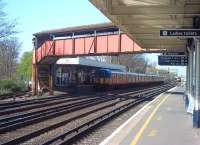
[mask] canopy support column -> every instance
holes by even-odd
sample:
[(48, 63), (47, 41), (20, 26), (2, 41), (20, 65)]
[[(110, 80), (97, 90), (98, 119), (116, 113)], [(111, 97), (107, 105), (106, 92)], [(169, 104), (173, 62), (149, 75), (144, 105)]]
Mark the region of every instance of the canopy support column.
[(196, 64), (195, 67), (196, 65), (195, 74), (195, 91), (194, 104), (195, 108), (194, 106), (193, 119), (193, 127), (198, 128), (200, 128), (200, 81), (199, 83), (200, 79), (200, 58), (199, 60), (200, 56), (200, 43), (199, 39), (196, 39), (195, 42), (195, 57), (196, 55), (195, 60)]
[(188, 49), (189, 51), (189, 56), (188, 71), (188, 79), (189, 77), (188, 84), (188, 96), (189, 104), (187, 110), (187, 112), (193, 114), (194, 106), (193, 86), (193, 74), (194, 76), (193, 70), (194, 64), (193, 66), (194, 58), (193, 53), (193, 49)]
[(34, 95), (38, 95), (38, 69), (37, 64), (33, 64), (32, 67), (32, 93), (33, 97)]
[(50, 91), (49, 89), (49, 95), (53, 95), (54, 93), (53, 89), (55, 89), (53, 87), (54, 83), (53, 79), (54, 81), (53, 76), (54, 78), (54, 64), (52, 64), (48, 67), (50, 67), (49, 78), (49, 87)]

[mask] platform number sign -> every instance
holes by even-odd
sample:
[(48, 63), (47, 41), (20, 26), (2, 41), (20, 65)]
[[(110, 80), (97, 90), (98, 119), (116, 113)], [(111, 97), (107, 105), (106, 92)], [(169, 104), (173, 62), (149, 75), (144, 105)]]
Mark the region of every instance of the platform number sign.
[(178, 66), (186, 66), (188, 63), (188, 57), (184, 55), (162, 55), (158, 56), (158, 63), (159, 65), (163, 65)]
[(164, 30), (163, 29), (161, 37), (162, 36), (167, 36), (168, 34), (168, 32)]
[(164, 30), (160, 30), (160, 37), (180, 37), (189, 38), (198, 37), (199, 39), (200, 35), (200, 29), (162, 29)]

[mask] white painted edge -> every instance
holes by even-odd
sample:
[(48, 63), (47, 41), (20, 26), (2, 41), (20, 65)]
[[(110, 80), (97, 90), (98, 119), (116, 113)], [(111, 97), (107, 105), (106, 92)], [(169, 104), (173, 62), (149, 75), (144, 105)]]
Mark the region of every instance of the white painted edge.
[[(151, 104), (155, 102), (166, 92), (164, 92), (159, 95), (154, 99), (139, 110), (132, 116), (124, 123), (119, 127), (109, 136), (98, 145), (108, 145), (110, 140), (115, 136), (128, 124), (136, 117), (144, 110), (150, 106)], [(167, 92), (169, 92), (175, 89), (176, 87), (172, 88), (170, 90), (166, 91)]]

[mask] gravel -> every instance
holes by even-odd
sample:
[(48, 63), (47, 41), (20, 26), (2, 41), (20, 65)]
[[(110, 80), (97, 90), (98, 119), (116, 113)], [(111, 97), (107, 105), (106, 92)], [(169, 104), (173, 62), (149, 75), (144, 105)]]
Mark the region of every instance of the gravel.
[(97, 145), (99, 144), (110, 135), (120, 126), (132, 116), (148, 102), (143, 102), (145, 103), (140, 104), (137, 106), (132, 108), (126, 112), (113, 119), (106, 123), (102, 126), (98, 128), (97, 128), (91, 132), (87, 135), (84, 136), (77, 141), (72, 144), (75, 145)]
[[(126, 102), (121, 102), (111, 107), (98, 111), (96, 111), (96, 112), (84, 117), (80, 119), (77, 119), (72, 122), (69, 123), (71, 124), (66, 124), (66, 125), (53, 130), (45, 133), (46, 134), (43, 134), (33, 139), (28, 141), (29, 142), (24, 143), (24, 145), (29, 145), (27, 144), (35, 145), (43, 143), (48, 140), (56, 136), (58, 136), (65, 132), (69, 131), (74, 128), (79, 126), (89, 121), (106, 113), (114, 109), (115, 108), (116, 108), (125, 104), (127, 102), (125, 101)], [(60, 139), (59, 141), (54, 143), (56, 145), (60, 143), (61, 141)]]
[[(36, 130), (40, 130), (41, 129), (58, 123), (64, 121), (83, 113), (84, 112), (88, 112), (89, 110), (93, 110), (99, 107), (107, 105), (111, 103), (111, 102), (115, 102), (119, 101), (119, 99), (115, 99), (117, 100), (102, 103), (91, 107), (84, 108), (81, 110), (76, 111), (57, 117), (32, 125), (22, 128), (18, 129), (15, 131), (10, 132), (0, 135), (0, 144), (5, 143), (13, 139), (23, 136), (23, 135), (31, 133)], [(143, 103), (133, 108), (112, 120), (107, 123), (99, 128), (96, 129), (89, 134), (83, 137), (78, 141), (73, 144), (75, 145), (81, 144), (89, 145), (93, 145), (98, 144), (104, 139), (108, 136), (117, 128), (129, 118), (146, 103)], [(67, 123), (61, 127), (59, 127), (53, 130), (47, 132), (28, 141), (22, 144), (31, 145), (37, 145), (43, 143), (48, 140), (56, 136), (58, 136), (65, 132), (70, 130), (77, 126), (78, 126), (87, 122), (103, 114), (112, 110), (117, 107), (123, 105), (126, 101), (119, 103), (114, 106), (101, 110), (79, 119), (74, 120), (69, 123)], [(54, 143), (58, 145), (59, 142)], [(128, 92), (130, 91), (125, 90)], [(112, 93), (109, 94), (112, 95)]]
[[(17, 138), (21, 136), (32, 132), (51, 125), (56, 124), (59, 122), (61, 122), (68, 119), (74, 117), (72, 116), (77, 116), (79, 114), (83, 114), (81, 113), (85, 112), (89, 110), (92, 110), (98, 107), (103, 105), (101, 104), (96, 105), (91, 107), (84, 108), (84, 109), (69, 113), (66, 114), (55, 118), (51, 119), (32, 125), (22, 128), (15, 130), (17, 131), (9, 132), (0, 136), (0, 143), (4, 143), (8, 141), (12, 138), (13, 139)], [(108, 104), (111, 102), (107, 102), (102, 104), (106, 105), (104, 104)]]

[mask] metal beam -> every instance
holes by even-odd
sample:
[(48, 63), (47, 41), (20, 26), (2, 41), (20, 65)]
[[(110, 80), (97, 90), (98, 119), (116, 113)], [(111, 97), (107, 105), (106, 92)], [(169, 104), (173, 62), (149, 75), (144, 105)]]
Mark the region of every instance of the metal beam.
[(122, 24), (123, 26), (128, 27), (138, 27), (138, 25), (141, 30), (143, 26), (145, 28), (146, 27), (150, 29), (153, 28), (181, 28), (185, 27), (189, 28), (187, 27), (191, 28), (192, 26), (192, 24), (187, 23), (189, 24), (183, 24), (185, 23), (181, 24), (177, 23), (178, 24), (168, 24), (170, 23), (163, 24), (165, 23), (162, 24), (158, 22), (158, 23), (151, 24), (149, 23), (144, 23), (146, 22), (139, 24)]
[(144, 50), (150, 52), (151, 53), (156, 52), (160, 53), (169, 52), (184, 52), (184, 50), (179, 48), (176, 49), (172, 48), (166, 49), (152, 48), (143, 48)]
[(134, 20), (134, 19), (138, 21), (145, 20), (161, 20), (159, 21), (164, 20), (181, 20), (181, 19), (186, 21), (190, 21), (193, 17), (187, 16), (188, 17), (184, 17), (177, 15), (119, 15), (121, 16), (117, 16), (115, 17), (119, 17), (121, 21), (127, 21), (125, 20), (131, 21), (129, 20)]
[(194, 100), (195, 105), (193, 117), (193, 126), (197, 128), (200, 128), (200, 81), (199, 83), (200, 77), (200, 58), (199, 60), (200, 54), (200, 40), (197, 39), (195, 44), (196, 45), (195, 48), (195, 69), (196, 67), (195, 72), (195, 96)]
[(133, 37), (138, 40), (154, 40), (152, 39), (156, 40), (155, 39), (159, 41), (160, 40), (167, 40), (165, 41), (170, 40), (179, 40), (176, 38), (163, 38), (158, 35), (160, 34), (152, 33), (150, 34), (133, 34)]
[(185, 50), (185, 47), (187, 46), (181, 45), (142, 45), (142, 48), (153, 48), (166, 49), (180, 49)]
[(182, 39), (184, 40), (176, 39), (165, 39), (159, 38), (161, 39), (152, 38), (150, 39), (148, 39), (144, 41), (144, 39), (137, 39), (140, 41), (144, 43), (154, 43), (154, 42), (166, 44), (187, 44), (186, 40)]
[(156, 6), (152, 6), (153, 5), (149, 6), (112, 6), (110, 15), (198, 15), (200, 11), (200, 5), (185, 5), (184, 7), (182, 6), (176, 6), (172, 7), (168, 6), (160, 6), (162, 5)]
[(145, 25), (143, 24), (148, 25), (155, 25), (153, 24), (158, 25), (182, 25), (186, 26), (184, 25), (188, 26), (187, 25), (191, 26), (192, 24), (192, 19), (189, 19), (189, 17), (186, 21), (186, 19), (181, 20), (181, 19), (170, 20), (172, 19), (157, 19), (145, 20), (147, 19), (140, 20), (130, 19), (127, 15), (127, 18), (123, 18), (121, 21), (121, 24), (124, 25)]
[(193, 71), (193, 66), (194, 68), (193, 63), (193, 58), (194, 60), (193, 54), (193, 50), (189, 50), (189, 67), (190, 65), (189, 69), (190, 68), (189, 72), (190, 70), (189, 74), (190, 74), (189, 78), (190, 76), (189, 89), (189, 104), (187, 112), (191, 113), (192, 114), (194, 109), (194, 105), (193, 101), (194, 103), (193, 99), (194, 101), (193, 94), (193, 74), (194, 76)]

